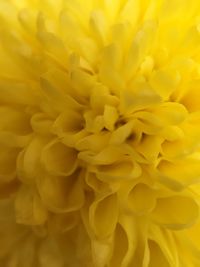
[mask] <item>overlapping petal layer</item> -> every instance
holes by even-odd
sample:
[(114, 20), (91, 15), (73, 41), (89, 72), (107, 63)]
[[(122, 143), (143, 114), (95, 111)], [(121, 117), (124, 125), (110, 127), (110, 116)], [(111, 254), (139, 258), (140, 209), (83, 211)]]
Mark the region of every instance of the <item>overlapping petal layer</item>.
[(74, 0), (44, 0), (0, 0), (0, 171), (0, 266), (7, 267), (158, 267), (200, 267), (200, 243), (197, 237), (199, 233), (200, 191), (198, 184), (200, 180), (200, 105), (199, 97), (200, 73), (200, 3), (195, 0), (176, 0), (172, 1), (160, 0)]

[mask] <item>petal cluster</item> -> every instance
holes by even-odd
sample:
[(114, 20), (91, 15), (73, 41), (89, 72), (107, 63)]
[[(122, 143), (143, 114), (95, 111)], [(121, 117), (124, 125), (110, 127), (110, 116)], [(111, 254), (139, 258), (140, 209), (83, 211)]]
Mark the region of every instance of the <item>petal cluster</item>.
[(43, 0), (0, 0), (0, 185), (0, 266), (9, 267), (80, 267), (177, 267), (200, 267), (200, 243), (197, 237), (200, 232), (199, 218), (200, 210), (200, 100), (200, 3), (195, 0), (118, 0), (114, 1), (106, 0)]

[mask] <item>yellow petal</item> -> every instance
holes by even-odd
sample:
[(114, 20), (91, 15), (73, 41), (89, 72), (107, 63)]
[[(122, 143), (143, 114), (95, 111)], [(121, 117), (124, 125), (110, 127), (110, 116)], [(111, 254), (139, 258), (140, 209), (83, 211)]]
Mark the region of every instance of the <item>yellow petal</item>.
[[(184, 196), (175, 195), (167, 198), (163, 198), (157, 199), (157, 203), (155, 208), (152, 213), (152, 219), (157, 223), (171, 229), (178, 230), (176, 229), (181, 229), (189, 227), (193, 224), (194, 224), (198, 217), (199, 213), (199, 207), (197, 203), (192, 198)], [(184, 207), (184, 209), (180, 209), (180, 207)]]
[(141, 153), (148, 161), (152, 161), (156, 160), (159, 154), (161, 149), (161, 145), (163, 141), (163, 139), (156, 136), (148, 135), (150, 136), (146, 135), (141, 141), (136, 148), (137, 152)]
[(52, 132), (58, 136), (61, 141), (62, 142), (68, 146), (73, 147), (76, 143), (79, 140), (87, 135), (87, 133), (83, 128), (83, 120), (79, 113), (78, 112), (73, 110), (65, 109), (65, 111), (60, 114), (55, 121), (52, 127)]
[(141, 184), (137, 184), (129, 193), (128, 198), (128, 204), (130, 209), (135, 213), (139, 215), (150, 212), (153, 210), (156, 204), (156, 196), (154, 190), (153, 190), (146, 185), (139, 183)]
[(169, 267), (171, 266), (166, 258), (158, 244), (156, 242), (149, 240), (148, 243), (149, 248), (150, 252), (150, 261), (148, 266), (151, 267), (153, 267), (157, 265), (158, 266)]
[(21, 151), (18, 157), (17, 162), (17, 168), (18, 178), (25, 183), (31, 184), (30, 185), (35, 183), (35, 180), (38, 174), (41, 170), (40, 162), (40, 158), (42, 149), (46, 144), (47, 140), (37, 137), (35, 137), (25, 149)]
[(154, 114), (160, 116), (165, 123), (171, 125), (176, 125), (182, 123), (186, 118), (188, 113), (185, 107), (182, 105), (178, 103), (168, 102), (166, 102), (153, 111)]
[[(49, 106), (50, 103), (50, 107), (54, 112), (61, 112), (65, 111), (66, 107), (71, 107), (75, 109), (81, 107), (77, 103), (73, 98), (67, 95), (63, 92), (57, 90), (45, 77), (42, 77), (41, 80), (41, 87), (43, 90), (46, 99), (42, 100), (44, 101), (44, 104), (46, 100)], [(44, 105), (43, 102), (42, 104)]]
[(35, 89), (29, 84), (24, 83), (16, 81), (8, 80), (2, 80), (1, 78), (0, 87), (0, 99), (2, 103), (16, 104), (27, 105), (25, 104), (31, 105), (35, 105), (39, 99), (37, 95), (37, 93)]
[(31, 125), (34, 131), (35, 132), (42, 135), (50, 135), (49, 130), (52, 126), (53, 122), (52, 119), (45, 114), (43, 113), (37, 113), (33, 115), (31, 119)]
[(122, 62), (122, 52), (118, 44), (119, 43), (114, 43), (104, 48), (102, 57), (101, 62), (102, 67), (104, 67), (108, 66), (113, 69), (115, 70), (119, 69), (120, 66)]
[(165, 69), (167, 70), (161, 70), (155, 71), (152, 75), (150, 82), (150, 84), (155, 91), (165, 100), (168, 99), (168, 98), (177, 87), (180, 81), (180, 77), (179, 73), (175, 70)]
[[(171, 265), (179, 266), (179, 257), (177, 249), (177, 245), (173, 235), (171, 232), (156, 226), (151, 226), (148, 233), (149, 241), (154, 241), (156, 246), (160, 247), (160, 254), (164, 254), (162, 255), (164, 256), (166, 261)], [(150, 258), (152, 262), (156, 261), (156, 255), (154, 255), (154, 251), (151, 250), (151, 247), (149, 247), (151, 255), (150, 254)]]
[(115, 108), (111, 106), (106, 105), (104, 109), (104, 122), (105, 128), (109, 130), (109, 131), (113, 131), (114, 129), (115, 124), (117, 121), (118, 117), (118, 113), (116, 109), (117, 108)]
[(21, 224), (36, 225), (42, 224), (46, 221), (47, 217), (47, 212), (40, 198), (37, 194), (33, 189), (27, 186), (21, 186), (21, 187), (17, 194), (15, 201), (15, 206), (16, 218), (17, 222)]
[(111, 185), (109, 185), (109, 184), (98, 179), (97, 175), (95, 173), (89, 172), (88, 172), (85, 179), (88, 186), (94, 190), (94, 192), (103, 193), (103, 194), (110, 193), (113, 191)]
[(20, 151), (19, 149), (9, 147), (2, 145), (0, 147), (0, 173), (1, 183), (3, 182), (7, 182), (15, 178), (16, 174), (16, 163), (17, 157)]
[(199, 80), (196, 81), (191, 83), (187, 85), (189, 89), (187, 91), (181, 99), (181, 103), (186, 106), (187, 109), (191, 112), (199, 111), (200, 109), (200, 101), (199, 103), (200, 95), (200, 91), (198, 86), (199, 82)]
[(158, 166), (159, 174), (159, 179), (162, 183), (167, 185), (173, 189), (177, 190), (178, 189), (180, 190), (192, 184), (198, 183), (200, 180), (200, 165), (199, 160), (191, 159), (185, 159), (177, 161), (171, 162), (163, 160)]
[(55, 35), (51, 32), (47, 32), (45, 28), (45, 24), (44, 15), (43, 17), (42, 13), (39, 13), (37, 21), (38, 31), (37, 36), (39, 40), (45, 48), (48, 53), (49, 56), (59, 64), (64, 67), (66, 68), (68, 64), (68, 51), (63, 43), (61, 39), (60, 39)]
[(119, 102), (119, 101), (118, 97), (110, 93), (109, 89), (105, 86), (102, 84), (96, 84), (93, 89), (90, 96), (90, 102), (92, 109), (98, 112), (98, 113), (102, 113), (104, 110), (105, 105), (112, 106), (117, 106)]
[(110, 140), (110, 144), (115, 145), (119, 145), (123, 143), (124, 143), (125, 140), (130, 136), (133, 131), (134, 127), (134, 123), (135, 122), (131, 121), (127, 123), (122, 126), (117, 128), (112, 134)]
[(72, 86), (76, 91), (79, 97), (88, 97), (90, 94), (91, 90), (95, 85), (95, 81), (94, 76), (89, 74), (85, 72), (80, 70), (76, 70), (71, 73), (71, 78)]
[(41, 161), (48, 172), (53, 175), (64, 176), (66, 176), (72, 174), (75, 170), (77, 166), (77, 153), (75, 149), (71, 148), (68, 147), (61, 143), (57, 140), (54, 140), (45, 146), (43, 150), (42, 149)]
[(129, 113), (131, 113), (136, 110), (141, 109), (147, 108), (160, 103), (161, 102), (161, 98), (158, 93), (155, 92), (146, 82), (142, 81), (136, 81), (134, 80), (130, 86), (121, 92), (121, 108), (122, 112)]
[(120, 267), (122, 266), (122, 262), (127, 252), (128, 248), (128, 240), (127, 234), (123, 228), (120, 224), (117, 224), (115, 231), (114, 241), (113, 242), (113, 247), (114, 245), (112, 257), (110, 261), (110, 266), (115, 267)]
[(96, 174), (99, 179), (106, 182), (107, 181), (111, 182), (114, 181), (120, 181), (138, 178), (141, 174), (142, 171), (140, 165), (135, 162), (134, 162), (129, 159), (124, 159), (112, 164), (103, 166), (103, 165), (98, 167), (97, 170)]
[(75, 210), (79, 210), (82, 206), (84, 202), (84, 197), (82, 181), (77, 172), (72, 175), (67, 177), (60, 177), (44, 175), (37, 180), (37, 185), (40, 196), (46, 207), (50, 210), (56, 213), (70, 212)]
[(63, 234), (68, 231), (75, 227), (77, 224), (79, 219), (78, 217), (78, 213), (76, 212), (68, 212), (70, 213), (57, 214), (53, 214), (48, 222), (48, 231), (52, 234)]
[(106, 18), (101, 10), (96, 10), (98, 11), (93, 11), (90, 18), (90, 26), (95, 38), (97, 38), (96, 39), (100, 46), (104, 44), (106, 40), (106, 34), (107, 34), (106, 30), (107, 23)]
[(90, 222), (95, 234), (98, 238), (103, 239), (107, 237), (113, 233), (115, 229), (118, 217), (118, 205), (117, 196), (116, 194), (112, 194), (102, 199), (97, 200), (91, 205), (90, 210), (90, 215), (89, 213)]
[(44, 240), (39, 248), (38, 255), (38, 261), (41, 267), (49, 266), (50, 267), (62, 267), (64, 263), (62, 255), (62, 252), (61, 252), (57, 243), (58, 242), (56, 242), (49, 238)]
[(88, 111), (84, 113), (85, 125), (86, 123), (85, 129), (89, 132), (95, 133), (99, 133), (104, 127), (104, 119), (103, 115), (99, 115), (92, 111)]
[(106, 241), (102, 242), (97, 239), (92, 241), (92, 248), (93, 260), (95, 263), (96, 267), (103, 267), (107, 263), (111, 253), (111, 247), (110, 242), (106, 240)]
[(108, 133), (99, 133), (95, 134), (89, 135), (85, 137), (84, 137), (78, 141), (77, 140), (76, 149), (78, 149), (80, 151), (88, 150), (91, 151), (99, 152), (104, 149), (104, 147), (108, 144), (110, 136), (110, 134)]

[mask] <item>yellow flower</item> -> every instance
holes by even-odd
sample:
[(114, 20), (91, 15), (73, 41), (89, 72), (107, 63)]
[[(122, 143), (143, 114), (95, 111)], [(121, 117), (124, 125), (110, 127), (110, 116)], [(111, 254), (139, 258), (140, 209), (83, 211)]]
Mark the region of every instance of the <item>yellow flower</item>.
[(200, 1), (194, 0), (0, 0), (0, 266), (7, 267), (200, 267), (200, 262), (200, 186)]

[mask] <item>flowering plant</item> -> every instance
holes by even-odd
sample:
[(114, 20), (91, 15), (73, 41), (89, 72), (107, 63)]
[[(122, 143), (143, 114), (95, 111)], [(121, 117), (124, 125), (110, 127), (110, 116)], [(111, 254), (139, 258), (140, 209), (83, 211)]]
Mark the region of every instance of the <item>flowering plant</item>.
[(200, 2), (195, 0), (26, 0), (0, 0), (0, 266), (7, 267), (180, 267), (200, 267), (199, 213), (200, 209), (200, 23)]

